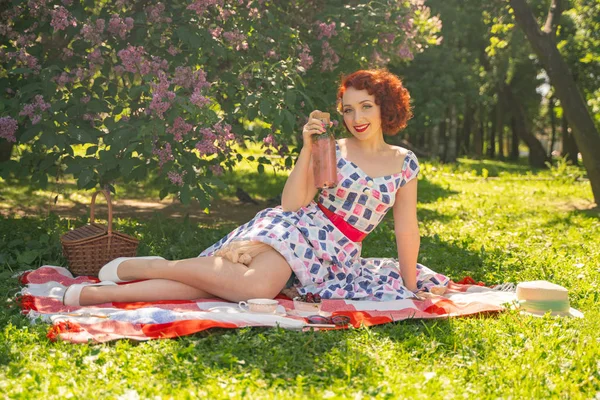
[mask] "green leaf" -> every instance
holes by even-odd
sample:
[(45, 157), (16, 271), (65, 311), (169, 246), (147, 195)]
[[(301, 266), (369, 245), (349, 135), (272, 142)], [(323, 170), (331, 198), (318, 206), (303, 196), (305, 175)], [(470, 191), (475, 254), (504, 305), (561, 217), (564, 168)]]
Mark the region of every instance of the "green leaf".
[(86, 155), (95, 155), (98, 149), (98, 146), (89, 146), (86, 151)]
[(295, 120), (294, 116), (290, 111), (286, 110), (283, 111), (284, 115), (284, 119), (283, 126), (286, 133), (291, 134), (294, 130), (295, 124)]
[(290, 90), (285, 93), (285, 98), (286, 106), (291, 108), (293, 109), (295, 108), (296, 98), (296, 94), (295, 92)]
[(255, 120), (258, 116), (258, 108), (254, 107), (248, 107), (248, 111), (247, 116), (248, 120), (252, 121)]
[(129, 92), (129, 97), (132, 99), (136, 100), (140, 97), (143, 92), (148, 90), (150, 88), (146, 85), (138, 85), (133, 87), (132, 87)]
[(42, 128), (40, 124), (36, 124), (38, 125), (33, 125), (28, 129), (19, 137), (19, 141), (20, 143), (24, 143), (28, 142), (33, 139), (40, 133)]
[(191, 194), (189, 186), (190, 185), (184, 184), (180, 191), (180, 199), (183, 204), (189, 204), (189, 203), (191, 199)]
[(269, 116), (272, 106), (270, 101), (266, 99), (262, 99), (260, 103), (260, 110), (264, 117), (265, 116)]
[(77, 178), (78, 178), (77, 185), (79, 189), (84, 188), (88, 186), (92, 181), (95, 175), (94, 171), (89, 169), (85, 169), (81, 171), (81, 172)]
[(97, 141), (94, 135), (93, 136), (90, 132), (74, 126), (70, 126), (68, 129), (69, 137), (74, 141), (80, 143), (96, 143)]
[(17, 262), (21, 264), (29, 265), (31, 264), (38, 258), (39, 254), (39, 250), (28, 250), (18, 254), (17, 258)]

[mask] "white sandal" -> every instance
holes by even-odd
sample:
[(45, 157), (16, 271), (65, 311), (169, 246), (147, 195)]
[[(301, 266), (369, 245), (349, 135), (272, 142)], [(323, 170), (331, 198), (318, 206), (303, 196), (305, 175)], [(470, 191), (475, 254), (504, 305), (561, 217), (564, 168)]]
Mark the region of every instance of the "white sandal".
[(62, 304), (66, 306), (81, 306), (80, 301), (80, 296), (82, 291), (84, 287), (93, 286), (99, 286), (116, 285), (116, 283), (108, 281), (104, 281), (106, 282), (94, 283), (96, 284), (88, 283), (74, 284), (66, 288), (62, 300)]
[(106, 281), (117, 282), (130, 282), (127, 280), (123, 280), (118, 277), (117, 270), (119, 265), (123, 262), (128, 260), (137, 259), (164, 259), (163, 257), (155, 256), (146, 256), (142, 257), (120, 257), (113, 260), (108, 263), (101, 268), (99, 272), (98, 277), (102, 282)]

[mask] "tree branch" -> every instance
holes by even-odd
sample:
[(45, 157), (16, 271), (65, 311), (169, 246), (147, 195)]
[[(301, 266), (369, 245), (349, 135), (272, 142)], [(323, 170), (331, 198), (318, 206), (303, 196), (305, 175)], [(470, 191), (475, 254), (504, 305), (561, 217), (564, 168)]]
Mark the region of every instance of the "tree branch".
[(562, 13), (561, 0), (552, 0), (549, 9), (546, 21), (543, 29), (541, 30), (545, 33), (555, 35), (559, 23), (560, 17)]

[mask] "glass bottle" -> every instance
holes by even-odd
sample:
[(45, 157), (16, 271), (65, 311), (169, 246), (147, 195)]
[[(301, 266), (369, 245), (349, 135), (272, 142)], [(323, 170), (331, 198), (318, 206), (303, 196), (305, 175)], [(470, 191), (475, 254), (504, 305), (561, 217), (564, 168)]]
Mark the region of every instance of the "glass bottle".
[(336, 149), (336, 144), (335, 139), (332, 133), (328, 131), (330, 120), (330, 113), (319, 112), (313, 117), (319, 119), (324, 125), (326, 132), (312, 136), (312, 154), (314, 181), (317, 188), (334, 188), (337, 184), (337, 172)]

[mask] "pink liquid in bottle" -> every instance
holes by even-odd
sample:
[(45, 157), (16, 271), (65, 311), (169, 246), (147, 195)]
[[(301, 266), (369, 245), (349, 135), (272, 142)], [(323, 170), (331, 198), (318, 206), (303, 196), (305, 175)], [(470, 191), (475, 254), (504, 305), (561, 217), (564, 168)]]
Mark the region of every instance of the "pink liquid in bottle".
[[(334, 188), (337, 184), (337, 171), (336, 148), (335, 138), (331, 132), (327, 132), (312, 136), (312, 154), (314, 181), (317, 188)], [(319, 113), (314, 117), (319, 119), (324, 123), (326, 128), (329, 127), (330, 113)]]

